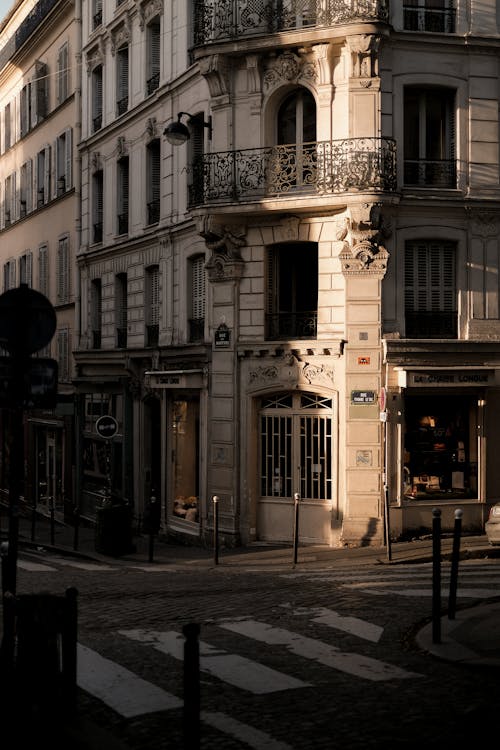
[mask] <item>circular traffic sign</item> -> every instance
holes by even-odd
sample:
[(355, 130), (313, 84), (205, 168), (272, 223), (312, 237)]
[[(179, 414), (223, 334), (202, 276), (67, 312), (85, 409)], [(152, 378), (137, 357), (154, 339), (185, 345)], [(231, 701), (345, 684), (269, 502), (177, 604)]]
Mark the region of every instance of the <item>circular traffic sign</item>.
[(0, 345), (12, 354), (30, 355), (46, 346), (51, 341), (57, 326), (57, 320), (55, 310), (51, 303), (44, 295), (22, 283), (19, 287), (10, 289), (0, 295)]
[(118, 423), (116, 419), (110, 415), (104, 415), (97, 419), (95, 426), (97, 432), (100, 436), (104, 438), (109, 439), (115, 436), (118, 430)]

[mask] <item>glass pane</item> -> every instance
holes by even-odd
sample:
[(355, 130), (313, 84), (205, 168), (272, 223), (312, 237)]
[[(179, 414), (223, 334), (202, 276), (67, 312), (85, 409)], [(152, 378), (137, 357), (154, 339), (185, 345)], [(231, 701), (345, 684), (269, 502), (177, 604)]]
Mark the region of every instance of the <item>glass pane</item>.
[(174, 516), (185, 521), (194, 522), (199, 522), (199, 399), (187, 400), (181, 398), (174, 400), (172, 408), (173, 490), (173, 500), (172, 511)]

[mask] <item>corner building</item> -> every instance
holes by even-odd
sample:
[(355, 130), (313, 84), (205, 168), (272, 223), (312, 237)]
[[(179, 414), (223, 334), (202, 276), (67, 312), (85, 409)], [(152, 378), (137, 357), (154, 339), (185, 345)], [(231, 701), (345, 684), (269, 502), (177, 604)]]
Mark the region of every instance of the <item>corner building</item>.
[[(116, 417), (120, 430), (112, 442), (111, 473), (114, 487), (142, 514), (152, 493), (162, 501), (162, 532), (196, 542), (211, 539), (214, 495), (218, 496), (219, 529), (227, 544), (293, 540), (295, 493), (300, 494), (300, 542), (339, 545), (381, 544), (388, 531), (394, 539), (430, 526), (434, 506), (443, 509), (443, 524), (452, 526), (455, 508), (464, 509), (464, 530), (482, 530), (488, 505), (498, 500), (500, 478), (493, 455), (497, 430), (500, 332), (498, 262), (498, 5), (492, 0), (416, 0), (390, 4), (382, 0), (232, 0), (89, 2), (82, 1), (82, 239), (78, 259), (81, 298), (80, 341), (75, 356), (77, 370), (81, 504), (91, 517), (106, 477), (105, 446), (95, 432), (95, 419), (105, 412)], [(186, 143), (170, 143), (171, 125), (184, 126), (190, 135)]]

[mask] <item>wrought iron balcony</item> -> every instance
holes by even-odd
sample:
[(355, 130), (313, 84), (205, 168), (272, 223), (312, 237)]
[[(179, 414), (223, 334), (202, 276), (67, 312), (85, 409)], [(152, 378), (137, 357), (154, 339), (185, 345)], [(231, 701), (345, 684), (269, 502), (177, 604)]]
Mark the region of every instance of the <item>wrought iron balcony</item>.
[(119, 235), (127, 234), (128, 232), (129, 221), (128, 218), (128, 212), (126, 213), (122, 213), (117, 215), (117, 229)]
[(195, 318), (193, 319), (189, 319), (188, 323), (189, 325), (189, 342), (196, 342), (203, 341), (204, 336), (205, 322), (205, 318)]
[(405, 30), (425, 32), (442, 33), (455, 33), (455, 24), (456, 12), (455, 8), (441, 8), (403, 5), (404, 20), (403, 23)]
[(395, 140), (384, 138), (355, 138), (341, 140), (274, 146), (270, 147), (204, 154), (192, 165), (192, 182), (189, 188), (189, 202), (191, 206), (216, 202), (257, 200), (267, 197), (277, 197), (294, 194), (298, 196), (338, 194), (355, 191), (376, 190), (392, 192), (396, 190), (396, 155)]
[(431, 187), (436, 187), (453, 189), (456, 188), (457, 177), (456, 172), (456, 161), (452, 159), (447, 160), (404, 160), (404, 184), (408, 186)]
[(219, 42), (305, 28), (323, 28), (352, 22), (369, 21), (387, 22), (389, 17), (388, 0), (252, 0), (195, 0), (194, 21), (194, 46), (202, 46)]
[(159, 198), (154, 200), (147, 203), (148, 221), (148, 225), (155, 224), (159, 222), (160, 214), (160, 202)]
[(160, 76), (159, 72), (152, 74), (150, 78), (148, 78), (146, 83), (147, 85), (147, 91), (148, 95), (151, 94), (159, 88), (159, 84)]
[(98, 243), (102, 242), (103, 234), (103, 224), (102, 219), (101, 221), (95, 222), (93, 225), (93, 241), (94, 243)]
[(266, 315), (266, 340), (296, 339), (312, 339), (316, 338), (317, 332), (317, 311), (301, 311), (299, 312), (284, 312), (269, 314)]
[(117, 110), (117, 115), (120, 115), (125, 113), (128, 109), (128, 93), (127, 95), (117, 100), (116, 104)]
[(406, 311), (405, 316), (405, 337), (419, 339), (452, 339), (457, 338), (457, 311)]

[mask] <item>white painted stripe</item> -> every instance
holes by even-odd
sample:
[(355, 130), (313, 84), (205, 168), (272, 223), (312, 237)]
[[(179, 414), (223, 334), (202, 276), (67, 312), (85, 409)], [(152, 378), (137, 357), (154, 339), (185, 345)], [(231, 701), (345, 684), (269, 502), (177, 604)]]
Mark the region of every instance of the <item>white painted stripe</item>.
[(147, 566), (136, 565), (130, 566), (132, 565), (126, 566), (132, 570), (137, 570), (150, 573), (155, 573), (159, 572), (163, 573), (168, 572), (177, 572), (180, 568), (175, 566), (171, 564), (159, 564), (151, 563)]
[[(361, 593), (384, 596), (385, 595), (396, 595), (410, 597), (431, 597), (433, 593), (432, 588), (410, 589), (401, 589), (393, 590), (385, 587), (382, 591), (375, 588), (359, 588), (353, 584), (345, 587), (352, 588), (356, 587), (357, 591)], [(482, 599), (494, 597), (499, 597), (499, 589), (484, 589), (480, 588), (474, 589), (465, 589), (458, 586), (457, 593), (457, 598), (477, 598)], [(444, 587), (441, 591), (441, 596), (444, 601), (449, 595), (449, 589)], [(359, 586), (366, 586), (366, 584), (359, 584)]]
[(372, 642), (378, 642), (383, 633), (383, 627), (376, 625), (355, 617), (345, 617), (327, 608), (321, 608), (315, 612), (312, 618), (312, 622), (320, 624), (343, 631)]
[[(265, 694), (285, 690), (306, 687), (310, 684), (238, 655), (232, 654), (200, 640), (199, 644), (200, 656), (200, 670), (208, 673), (238, 688), (257, 694)], [(135, 630), (120, 630), (119, 633), (131, 639), (153, 647), (159, 651), (180, 660), (184, 659), (184, 636), (174, 631), (160, 632), (137, 629)]]
[(84, 570), (92, 572), (109, 571), (114, 571), (118, 570), (118, 568), (110, 566), (104, 564), (90, 563), (72, 561), (65, 559), (63, 563), (65, 567), (66, 566), (72, 567), (72, 568)]
[(57, 572), (57, 569), (41, 563), (34, 563), (24, 560), (17, 560), (17, 567), (23, 570), (31, 572)]
[(154, 712), (179, 708), (183, 705), (183, 700), (144, 680), (137, 675), (116, 663), (103, 657), (96, 652), (78, 643), (77, 658), (77, 683), (79, 687), (96, 697), (124, 717), (128, 718)]
[(340, 671), (373, 681), (380, 681), (392, 679), (403, 679), (421, 676), (384, 662), (368, 657), (353, 653), (346, 653), (331, 645), (281, 628), (275, 628), (264, 623), (253, 620), (231, 621), (219, 623), (221, 627), (267, 644), (274, 645), (286, 646), (291, 653), (317, 662)]
[(292, 750), (292, 747), (286, 743), (275, 739), (266, 733), (251, 726), (243, 723), (223, 713), (215, 712), (206, 712), (202, 711), (200, 717), (202, 721), (244, 743), (248, 746), (257, 750)]

